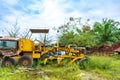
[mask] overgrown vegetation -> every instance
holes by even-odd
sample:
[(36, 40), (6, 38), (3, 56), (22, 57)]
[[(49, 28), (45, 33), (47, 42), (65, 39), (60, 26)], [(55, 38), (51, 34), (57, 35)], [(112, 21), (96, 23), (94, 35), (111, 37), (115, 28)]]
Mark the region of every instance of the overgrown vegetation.
[(1, 73), (0, 75), (0, 79), (3, 80), (81, 80), (81, 77), (79, 76), (75, 76), (81, 72), (81, 70), (80, 70), (78, 65), (74, 64), (70, 66), (71, 65), (59, 66), (55, 64), (53, 65), (40, 66), (40, 65), (35, 67), (34, 69), (36, 70), (27, 70), (26, 68), (20, 67), (14, 68), (16, 67), (12, 68), (0, 68)]
[[(101, 57), (95, 56), (89, 56), (89, 60), (85, 64), (84, 63), (85, 67), (84, 69), (80, 69), (80, 67), (77, 61), (77, 64), (76, 62), (71, 65), (67, 64), (66, 64), (62, 66), (58, 66), (55, 61), (51, 61), (50, 63), (45, 66), (39, 65), (34, 66), (34, 68), (29, 70), (29, 68), (17, 67), (4, 68), (0, 68), (0, 72), (1, 72), (0, 76), (0, 80), (81, 80), (82, 78), (83, 77), (90, 75), (90, 79), (100, 80), (101, 79), (114, 80), (112, 79), (117, 80), (119, 80), (120, 78), (120, 68), (119, 70), (120, 64), (120, 58), (116, 57), (117, 56), (111, 57), (107, 57), (99, 56)], [(99, 76), (96, 79), (95, 78), (96, 75), (97, 76)], [(41, 61), (40, 59), (39, 64)], [(83, 74), (85, 75), (82, 76), (82, 74)], [(94, 75), (95, 75), (95, 76), (92, 76)], [(66, 63), (66, 60), (65, 61)]]
[[(113, 19), (104, 19), (100, 22), (96, 22), (92, 25), (94, 26), (91, 26), (88, 24), (89, 20), (86, 20), (88, 21), (84, 24), (85, 23), (81, 23), (81, 17), (79, 21), (77, 21), (73, 20), (66, 24), (61, 26), (57, 29), (59, 33), (59, 39), (61, 43), (61, 45), (73, 44), (77, 44), (79, 46), (91, 47), (96, 46), (101, 46), (102, 44), (106, 44), (110, 45), (120, 40), (120, 28), (118, 27), (120, 24), (118, 21), (114, 21)], [(79, 19), (78, 17), (77, 19)]]
[(108, 79), (120, 79), (120, 68), (119, 70), (120, 64), (120, 56), (118, 55), (113, 56), (115, 57), (111, 57), (97, 56), (90, 56), (90, 58), (87, 63), (83, 64), (85, 65), (85, 70), (88, 71), (89, 71), (96, 74), (96, 73), (99, 74), (104, 77)]

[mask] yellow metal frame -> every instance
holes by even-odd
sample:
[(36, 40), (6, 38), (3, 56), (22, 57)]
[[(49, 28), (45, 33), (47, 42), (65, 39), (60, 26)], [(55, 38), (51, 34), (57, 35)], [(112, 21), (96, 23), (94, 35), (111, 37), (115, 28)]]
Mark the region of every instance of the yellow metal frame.
[(40, 53), (35, 53), (33, 50), (32, 54), (32, 58), (40, 58), (41, 54), (40, 56)]
[(57, 64), (60, 65), (62, 60), (66, 58), (70, 58), (70, 60), (69, 64), (71, 64), (77, 60), (84, 58), (86, 56), (83, 54), (78, 55), (80, 56), (76, 56), (66, 55), (55, 56), (51, 56), (47, 58), (44, 59), (44, 65), (46, 65), (47, 61), (50, 60), (55, 60), (53, 59), (57, 60)]

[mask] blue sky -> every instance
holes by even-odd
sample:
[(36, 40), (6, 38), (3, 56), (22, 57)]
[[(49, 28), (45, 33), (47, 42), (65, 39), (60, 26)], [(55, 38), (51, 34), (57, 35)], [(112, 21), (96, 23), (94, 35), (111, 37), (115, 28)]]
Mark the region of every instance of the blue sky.
[(103, 17), (104, 18), (109, 18), (114, 19), (118, 21), (120, 21), (120, 0), (0, 0), (0, 28), (1, 30), (6, 28), (10, 28), (15, 22), (17, 18), (18, 24), (21, 28), (21, 29), (30, 28), (51, 28), (55, 26), (56, 27), (60, 26), (60, 25), (65, 23), (68, 21), (69, 17), (75, 17), (73, 18), (82, 17), (82, 20), (85, 21), (89, 18), (90, 20), (90, 24), (91, 24), (95, 21), (101, 21)]

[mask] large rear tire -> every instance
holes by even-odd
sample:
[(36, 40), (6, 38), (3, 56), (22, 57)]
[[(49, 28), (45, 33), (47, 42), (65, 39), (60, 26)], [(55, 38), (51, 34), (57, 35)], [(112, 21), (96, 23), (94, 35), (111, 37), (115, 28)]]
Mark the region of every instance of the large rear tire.
[(33, 64), (33, 59), (29, 56), (23, 56), (21, 57), (20, 57), (18, 61), (18, 65), (26, 67), (31, 67)]
[(5, 57), (2, 62), (2, 66), (5, 67), (9, 67), (16, 64), (16, 60), (15, 62), (14, 58), (10, 57)]

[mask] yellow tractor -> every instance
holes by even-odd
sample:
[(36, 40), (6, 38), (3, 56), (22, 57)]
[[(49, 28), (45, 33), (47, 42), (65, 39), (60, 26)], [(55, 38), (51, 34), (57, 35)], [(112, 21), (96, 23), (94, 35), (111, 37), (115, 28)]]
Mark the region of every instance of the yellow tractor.
[[(71, 59), (70, 62), (71, 65), (74, 61), (79, 60), (83, 60), (85, 57), (85, 53), (84, 55), (83, 49), (85, 52), (85, 49), (83, 48), (77, 49), (77, 50), (71, 47), (69, 46), (71, 45), (64, 47), (59, 47), (59, 43), (58, 42), (56, 46), (46, 46), (46, 33), (50, 32), (49, 31), (49, 29), (30, 29), (30, 32), (33, 33), (45, 33), (45, 35), (44, 42), (42, 43), (38, 40), (33, 41), (28, 38), (10, 38), (8, 37), (0, 38), (0, 60), (3, 60), (1, 61), (2, 66), (8, 66), (15, 65), (17, 64), (21, 66), (25, 66), (29, 67), (33, 65), (34, 59), (42, 59), (40, 58), (44, 59), (44, 64), (46, 64), (49, 59), (52, 60), (56, 59), (59, 65), (62, 62), (60, 61), (66, 58), (70, 58)], [(64, 52), (64, 54), (60, 54), (63, 52)], [(34, 42), (38, 41), (37, 42), (37, 43)]]
[[(43, 47), (42, 49), (42, 42), (41, 44), (38, 40), (39, 43), (37, 44), (33, 43), (35, 42), (33, 41), (28, 38), (29, 39), (25, 38), (19, 38), (21, 39), (17, 38), (13, 38), (5, 37), (4, 38), (0, 38), (0, 58), (2, 61), (2, 66), (8, 66), (17, 64), (23, 66), (32, 66), (33, 62), (33, 59), (36, 59), (41, 57), (41, 53), (45, 50), (44, 49)], [(45, 34), (49, 32), (49, 30), (47, 29), (31, 29), (29, 30), (33, 33), (45, 33)], [(45, 45), (43, 46), (44, 47), (45, 47)]]

